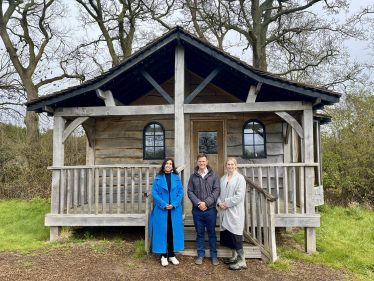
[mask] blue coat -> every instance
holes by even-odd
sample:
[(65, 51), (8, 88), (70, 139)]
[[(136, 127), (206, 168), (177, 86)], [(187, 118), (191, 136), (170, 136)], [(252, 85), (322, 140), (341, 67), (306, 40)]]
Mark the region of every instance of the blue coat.
[[(165, 175), (158, 175), (155, 179), (152, 186), (152, 193), (154, 200), (154, 207), (151, 214), (149, 227), (150, 231), (152, 250), (155, 253), (167, 253), (167, 225), (168, 211), (164, 208), (169, 202), (169, 194)], [(170, 204), (174, 206), (171, 212), (171, 216), (173, 232), (174, 251), (179, 251), (184, 249), (184, 236), (182, 212), (182, 207), (181, 202), (183, 194), (183, 188), (182, 183), (178, 175), (171, 173), (171, 177)]]

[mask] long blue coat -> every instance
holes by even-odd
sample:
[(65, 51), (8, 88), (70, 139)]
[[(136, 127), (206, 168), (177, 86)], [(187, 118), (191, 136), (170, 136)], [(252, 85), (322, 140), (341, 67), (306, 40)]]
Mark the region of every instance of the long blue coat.
[[(154, 207), (151, 214), (149, 227), (150, 231), (152, 250), (155, 253), (167, 253), (167, 225), (168, 211), (164, 208), (169, 202), (169, 194), (165, 175), (158, 175), (153, 182), (152, 193), (154, 200)], [(170, 204), (174, 206), (171, 212), (171, 216), (173, 233), (174, 251), (179, 251), (184, 249), (184, 233), (183, 228), (182, 207), (181, 202), (183, 194), (183, 188), (182, 183), (178, 175), (171, 173), (171, 177)]]

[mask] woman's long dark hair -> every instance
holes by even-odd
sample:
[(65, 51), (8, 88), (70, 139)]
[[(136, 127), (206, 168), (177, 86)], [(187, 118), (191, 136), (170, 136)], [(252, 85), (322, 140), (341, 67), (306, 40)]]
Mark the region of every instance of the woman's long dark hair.
[(165, 173), (164, 169), (167, 162), (167, 161), (171, 160), (172, 162), (172, 172), (177, 175), (178, 175), (178, 173), (175, 166), (174, 160), (171, 158), (166, 158), (163, 162), (158, 174), (159, 175), (163, 175)]

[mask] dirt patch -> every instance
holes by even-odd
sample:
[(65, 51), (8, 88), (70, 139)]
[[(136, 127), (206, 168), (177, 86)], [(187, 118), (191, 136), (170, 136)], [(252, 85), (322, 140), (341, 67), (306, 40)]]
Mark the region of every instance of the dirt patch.
[(343, 270), (327, 268), (317, 264), (302, 262), (292, 262), (290, 271), (273, 270), (265, 263), (259, 260), (247, 260), (248, 269), (240, 271), (230, 271), (227, 266), (223, 264), (223, 259), (219, 259), (221, 263), (217, 266), (213, 266), (209, 258), (205, 258), (202, 265), (194, 265), (195, 257), (178, 256), (180, 264), (175, 266), (171, 264), (165, 268), (160, 265), (160, 255), (153, 254), (147, 255), (139, 259), (134, 259), (130, 256), (135, 252), (134, 241), (139, 238), (139, 234), (133, 233), (124, 236), (125, 240), (96, 240), (75, 244), (68, 244), (63, 248), (48, 249), (36, 251), (28, 254), (24, 254), (13, 252), (0, 252), (0, 280), (133, 280), (264, 280), (354, 280), (354, 275)]

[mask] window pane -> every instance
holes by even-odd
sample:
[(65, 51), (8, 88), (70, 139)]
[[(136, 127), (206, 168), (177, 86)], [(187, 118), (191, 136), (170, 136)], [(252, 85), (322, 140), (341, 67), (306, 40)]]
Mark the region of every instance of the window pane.
[(155, 134), (158, 135), (163, 135), (163, 130), (161, 126), (156, 124), (154, 124), (155, 130)]
[(244, 145), (251, 145), (255, 144), (253, 142), (253, 136), (255, 135), (251, 134), (244, 134)]
[(146, 141), (145, 145), (148, 146), (153, 146), (155, 145), (154, 140), (154, 136), (146, 136)]
[(255, 146), (255, 154), (256, 156), (254, 157), (265, 157), (264, 145), (260, 145), (262, 146)]
[(254, 122), (254, 127), (253, 125), (254, 129), (254, 132), (261, 132), (262, 135), (263, 133), (263, 129), (262, 125), (258, 124), (260, 123)]
[(264, 140), (262, 135), (256, 134), (254, 134), (254, 141), (256, 145), (264, 144)]
[(146, 128), (145, 134), (148, 135), (154, 135), (154, 126), (156, 125), (152, 124), (150, 125)]
[(254, 146), (245, 146), (245, 152), (244, 150), (245, 156), (245, 157), (249, 157), (254, 158), (255, 156), (254, 150)]
[(247, 124), (244, 129), (244, 133), (254, 133), (253, 130), (253, 122), (251, 122)]
[(146, 147), (145, 150), (145, 158), (155, 158), (154, 155), (154, 147)]
[(162, 147), (155, 147), (155, 157), (153, 158), (164, 158), (164, 148)]
[(218, 154), (218, 145), (217, 132), (199, 132), (199, 153), (214, 154)]
[(163, 135), (156, 135), (155, 138), (155, 146), (164, 146), (164, 139)]

